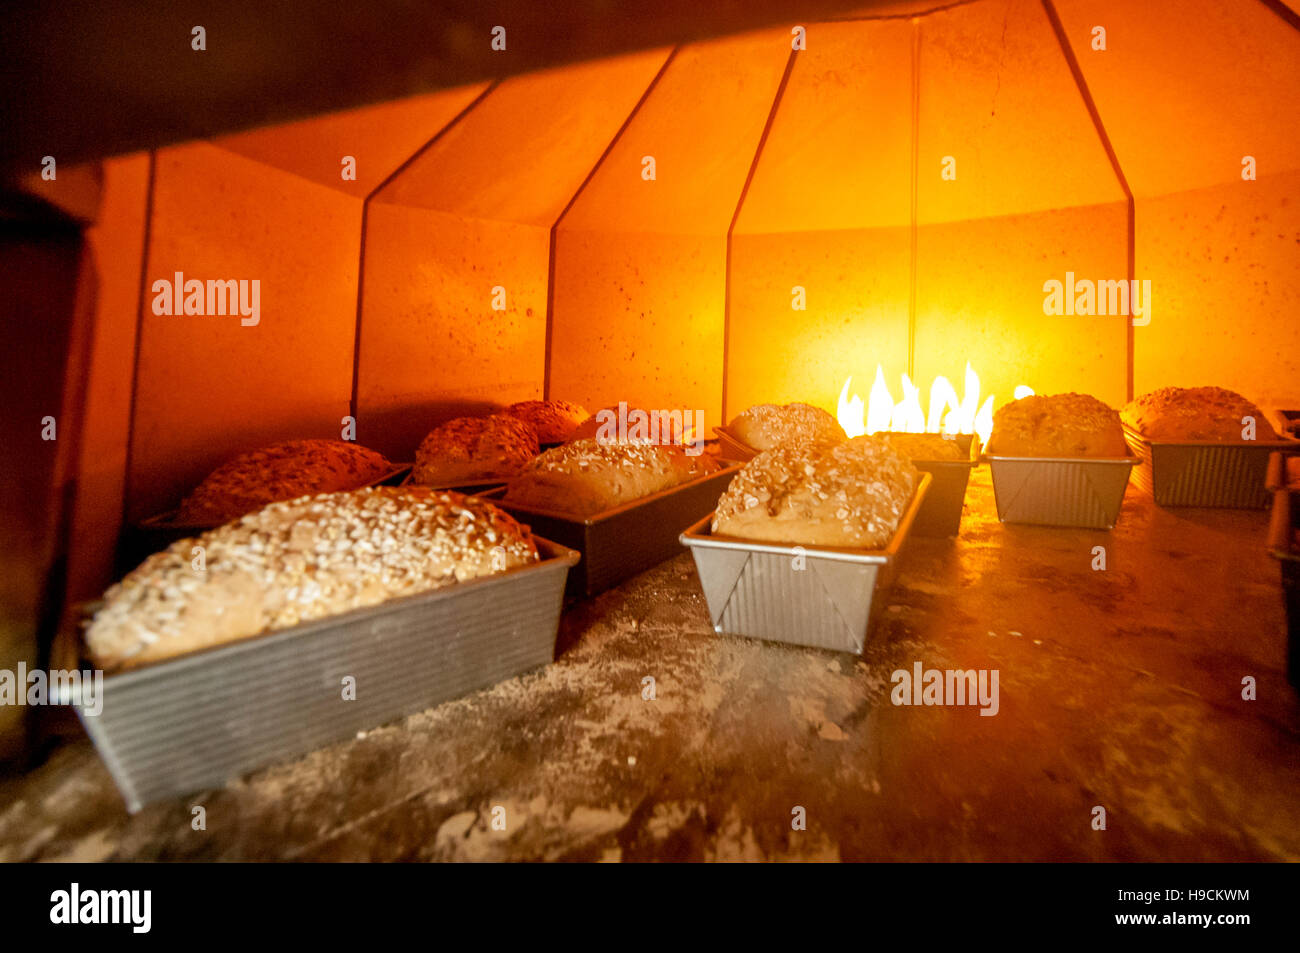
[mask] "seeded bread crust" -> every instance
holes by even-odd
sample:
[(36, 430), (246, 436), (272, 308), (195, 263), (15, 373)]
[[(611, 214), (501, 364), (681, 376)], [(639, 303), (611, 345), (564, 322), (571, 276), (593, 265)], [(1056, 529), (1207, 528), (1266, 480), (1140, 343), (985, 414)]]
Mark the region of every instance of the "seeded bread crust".
[(314, 493), (342, 491), (356, 489), (381, 478), (393, 471), (393, 465), (380, 453), (347, 441), (316, 439), (287, 441), (238, 455), (213, 471), (184, 499), (177, 513), (177, 520), (183, 523), (216, 525), (244, 515), (270, 503)]
[[(320, 494), (272, 504), (237, 521), (179, 542), (149, 558), (105, 593), (105, 603), (86, 629), (86, 648), (97, 666), (106, 670), (123, 669), (357, 609), (535, 562), (539, 554), (528, 530), (495, 506), (479, 499), (417, 487), (373, 487), (346, 493)], [(195, 570), (195, 546), (203, 549), (203, 569)]]
[(1280, 438), (1260, 408), (1238, 393), (1220, 387), (1206, 386), (1191, 388), (1165, 387), (1146, 394), (1129, 403), (1122, 411), (1123, 421), (1148, 439), (1171, 441), (1216, 441), (1228, 443), (1242, 442), (1243, 417), (1254, 416), (1256, 431), (1255, 440), (1270, 441)]
[(718, 463), (704, 455), (690, 456), (681, 447), (631, 443), (603, 443), (594, 438), (584, 438), (544, 452), (528, 464), (522, 473), (507, 485), (505, 499), (511, 503), (585, 517), (607, 510), (689, 481), (718, 469)]
[(411, 482), (426, 486), (447, 485), (472, 482), (477, 479), (505, 478), (518, 472), (539, 450), (537, 434), (530, 425), (513, 416), (499, 414), (486, 417), (466, 417), (453, 419), (432, 430), (424, 439), (417, 450)]
[(759, 453), (740, 470), (720, 499), (711, 527), (715, 534), (759, 541), (872, 549), (884, 548), (893, 537), (919, 478), (914, 466), (883, 439), (857, 438), (843, 443), (808, 443), (779, 447)]
[(1056, 395), (1033, 395), (1005, 404), (994, 413), (993, 430), (989, 443), (989, 452), (996, 455), (1013, 456), (1118, 458), (1128, 455), (1118, 412), (1090, 395), (1068, 393)]
[(955, 441), (938, 434), (921, 434), (894, 432), (886, 432), (874, 435), (884, 440), (896, 450), (911, 460), (932, 461), (957, 460), (966, 458)]
[(515, 417), (530, 425), (536, 433), (540, 443), (559, 443), (568, 439), (575, 429), (587, 419), (588, 412), (578, 404), (560, 400), (534, 400), (514, 403), (508, 407), (504, 413)]
[(846, 435), (836, 418), (823, 409), (806, 404), (796, 402), (783, 405), (762, 404), (753, 406), (733, 418), (727, 429), (734, 438), (754, 449), (761, 451), (802, 441), (832, 442), (845, 441)]

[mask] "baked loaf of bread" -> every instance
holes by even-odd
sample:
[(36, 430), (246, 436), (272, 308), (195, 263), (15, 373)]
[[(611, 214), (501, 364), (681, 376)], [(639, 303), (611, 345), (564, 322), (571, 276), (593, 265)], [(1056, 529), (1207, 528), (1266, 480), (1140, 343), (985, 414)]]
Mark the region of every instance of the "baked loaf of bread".
[(919, 476), (910, 462), (883, 440), (867, 438), (837, 443), (806, 443), (779, 447), (759, 453), (740, 470), (719, 500), (711, 527), (715, 534), (771, 542), (877, 549), (888, 545), (910, 501)]
[(754, 449), (761, 451), (802, 441), (836, 442), (846, 440), (846, 434), (834, 416), (820, 408), (798, 402), (781, 405), (764, 404), (752, 406), (731, 420), (727, 428), (732, 437)]
[(272, 502), (291, 499), (308, 494), (358, 489), (393, 472), (393, 466), (382, 454), (343, 440), (310, 439), (289, 441), (238, 455), (213, 471), (183, 500), (176, 517), (179, 522), (202, 525), (217, 525), (242, 516)]
[(514, 403), (504, 413), (515, 417), (530, 425), (534, 430), (540, 443), (559, 443), (565, 441), (579, 425), (587, 419), (588, 412), (579, 405), (563, 400), (533, 400)]
[(885, 432), (874, 435), (886, 442), (906, 457), (912, 460), (932, 461), (959, 460), (965, 458), (957, 442), (939, 434), (921, 433)]
[(453, 419), (432, 430), (418, 446), (412, 477), (414, 483), (428, 486), (451, 485), (483, 479), (502, 479), (518, 472), (539, 450), (537, 435), (530, 425), (513, 416), (501, 414), (485, 417), (466, 417)]
[[(640, 410), (638, 406), (624, 403), (622, 413), (629, 430), (642, 426), (646, 427), (645, 441), (666, 445), (680, 445), (694, 435), (680, 432), (690, 426), (690, 422), (683, 420), (664, 420), (662, 414), (655, 426), (659, 429), (657, 434), (649, 433), (652, 418), (649, 411)], [(617, 433), (620, 416), (620, 405), (603, 408), (585, 419), (565, 440), (570, 443), (598, 437), (604, 442), (618, 443), (629, 442)]]
[(1100, 400), (1085, 394), (1069, 393), (1056, 395), (1032, 395), (1003, 405), (994, 415), (992, 435), (989, 442), (989, 452), (996, 455), (1013, 456), (1118, 458), (1128, 456), (1118, 413)]
[[(535, 562), (539, 556), (527, 529), (486, 501), (418, 487), (373, 487), (345, 493), (323, 494), (277, 503), (148, 557), (140, 566), (108, 590), (86, 633), (87, 648), (96, 665), (105, 669), (127, 668), (298, 624)], [(204, 548), (204, 568), (198, 571), (193, 566), (195, 545)]]
[(690, 456), (681, 447), (633, 443), (605, 443), (592, 438), (585, 438), (544, 452), (526, 465), (522, 473), (508, 483), (505, 498), (510, 503), (585, 517), (681, 484), (718, 469), (718, 463), (704, 455)]
[(1165, 387), (1144, 395), (1129, 403), (1122, 411), (1123, 421), (1148, 439), (1170, 441), (1200, 441), (1243, 442), (1243, 418), (1249, 416), (1255, 419), (1255, 439), (1265, 441), (1278, 440), (1278, 435), (1262, 411), (1254, 404), (1238, 393), (1218, 387), (1206, 386), (1191, 388)]

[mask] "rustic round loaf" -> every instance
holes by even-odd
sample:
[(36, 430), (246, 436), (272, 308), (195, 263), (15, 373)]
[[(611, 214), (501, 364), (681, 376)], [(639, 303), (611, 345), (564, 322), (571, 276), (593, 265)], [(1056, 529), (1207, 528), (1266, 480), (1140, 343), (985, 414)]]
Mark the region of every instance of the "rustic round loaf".
[(806, 404), (796, 402), (783, 405), (764, 404), (752, 406), (731, 420), (727, 428), (732, 437), (752, 448), (760, 451), (801, 441), (835, 442), (846, 440), (846, 435), (836, 418), (823, 409)]
[(505, 498), (510, 503), (581, 516), (588, 516), (681, 484), (718, 469), (717, 463), (706, 455), (689, 455), (681, 447), (634, 443), (606, 443), (593, 438), (584, 438), (546, 451), (528, 463), (520, 474), (508, 483)]
[(432, 430), (424, 439), (417, 450), (411, 481), (425, 486), (452, 485), (482, 479), (504, 478), (514, 474), (539, 451), (537, 435), (530, 425), (513, 416), (500, 414), (486, 417), (465, 417), (453, 419)]
[(743, 467), (720, 498), (711, 527), (715, 534), (761, 541), (854, 548), (880, 549), (889, 543), (911, 499), (918, 475), (912, 464), (885, 441), (874, 438), (857, 438), (840, 443), (806, 443), (782, 446), (760, 453)]
[(1122, 412), (1123, 421), (1148, 439), (1170, 441), (1200, 441), (1243, 442), (1244, 417), (1253, 417), (1255, 422), (1255, 439), (1266, 441), (1280, 439), (1261, 409), (1238, 393), (1220, 387), (1206, 386), (1193, 388), (1165, 387), (1143, 395), (1125, 406)]
[(923, 433), (883, 432), (875, 435), (883, 440), (906, 457), (912, 460), (932, 461), (959, 460), (965, 457), (956, 441), (939, 434)]
[(249, 513), (269, 503), (315, 493), (357, 489), (392, 472), (394, 467), (382, 454), (350, 442), (340, 440), (310, 439), (284, 442), (238, 455), (209, 474), (181, 503), (176, 518), (183, 523), (216, 525)]
[(1068, 393), (1055, 395), (1032, 395), (1003, 405), (994, 414), (992, 435), (989, 442), (989, 452), (996, 455), (1014, 456), (1119, 458), (1129, 455), (1118, 413), (1100, 400), (1085, 394)]
[(565, 441), (588, 416), (587, 411), (578, 404), (561, 400), (532, 400), (514, 403), (505, 410), (506, 414), (513, 416), (532, 426), (540, 443), (557, 443)]
[[(485, 500), (418, 487), (373, 487), (345, 493), (320, 494), (274, 504), (152, 555), (107, 592), (86, 633), (86, 646), (96, 665), (104, 669), (127, 668), (429, 590), (535, 562), (539, 556), (528, 529)], [(195, 546), (202, 549), (201, 569), (196, 562)]]

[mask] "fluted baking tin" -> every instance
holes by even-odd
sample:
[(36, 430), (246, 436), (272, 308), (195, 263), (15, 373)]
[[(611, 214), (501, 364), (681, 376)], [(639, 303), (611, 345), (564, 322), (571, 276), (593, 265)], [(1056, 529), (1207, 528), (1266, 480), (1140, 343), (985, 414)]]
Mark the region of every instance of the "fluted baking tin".
[(101, 713), (94, 715), (78, 705), (78, 714), (132, 813), (150, 802), (219, 786), (248, 771), (299, 755), (552, 662), (566, 574), (578, 560), (578, 553), (538, 537), (539, 563), (194, 653), (104, 678)]
[(580, 595), (595, 595), (682, 552), (679, 537), (683, 530), (712, 510), (740, 466), (728, 462), (722, 470), (585, 518), (560, 512), (515, 504), (502, 498), (503, 490), (481, 494), (542, 535), (581, 552), (582, 559), (569, 575), (568, 592)]
[[(990, 453), (982, 458), (990, 463), (998, 517), (1003, 522), (1110, 530), (1117, 521), (1135, 458), (1068, 458), (1001, 456)], [(997, 444), (995, 434), (991, 444)]]
[(978, 444), (971, 435), (956, 435), (955, 439), (965, 458), (956, 460), (912, 460), (918, 470), (931, 474), (933, 480), (912, 528), (914, 534), (927, 537), (944, 537), (958, 534), (963, 513), (965, 495), (970, 475), (978, 460)]
[(681, 543), (690, 547), (716, 632), (858, 654), (864, 650), (877, 593), (887, 590), (896, 576), (898, 558), (932, 483), (932, 476), (924, 472), (889, 544), (884, 549), (872, 550), (765, 543), (711, 534), (712, 512), (681, 534)]
[(1158, 505), (1261, 509), (1269, 504), (1269, 496), (1265, 483), (1269, 455), (1277, 450), (1296, 449), (1300, 444), (1293, 440), (1249, 441), (1227, 443), (1208, 441), (1161, 441), (1148, 439), (1126, 424), (1124, 430), (1125, 439), (1140, 461), (1133, 478), (1138, 486), (1151, 493)]
[(758, 451), (735, 437), (724, 427), (715, 426), (713, 430), (718, 439), (722, 454), (725, 458), (741, 462), (746, 462), (756, 456)]
[(1272, 497), (1272, 506), (1268, 540), (1269, 553), (1280, 562), (1281, 582), (1288, 628), (1287, 671), (1289, 682), (1300, 692), (1300, 541), (1296, 538), (1300, 528), (1300, 486), (1288, 485), (1286, 478), (1286, 458), (1297, 455), (1279, 451), (1270, 456), (1267, 481)]

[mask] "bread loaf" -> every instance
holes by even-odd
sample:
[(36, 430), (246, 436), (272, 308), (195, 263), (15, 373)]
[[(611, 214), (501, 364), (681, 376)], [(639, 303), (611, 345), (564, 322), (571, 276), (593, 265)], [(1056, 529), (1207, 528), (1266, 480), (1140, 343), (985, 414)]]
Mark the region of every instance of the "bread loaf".
[(530, 425), (534, 430), (540, 443), (559, 443), (568, 439), (575, 429), (588, 418), (587, 411), (579, 405), (563, 400), (532, 400), (511, 404), (504, 412)]
[(1278, 435), (1262, 411), (1254, 404), (1238, 393), (1218, 387), (1206, 386), (1191, 388), (1165, 387), (1144, 395), (1126, 405), (1122, 412), (1123, 421), (1147, 439), (1165, 441), (1198, 441), (1243, 442), (1244, 417), (1253, 417), (1255, 422), (1255, 439), (1263, 441), (1278, 440)]
[(956, 441), (939, 434), (891, 432), (883, 432), (874, 436), (884, 440), (892, 447), (910, 460), (935, 461), (966, 459)]
[(530, 425), (513, 416), (501, 414), (485, 417), (466, 417), (453, 419), (432, 430), (424, 439), (417, 450), (411, 482), (427, 486), (447, 486), (487, 479), (503, 479), (518, 472), (539, 450), (537, 435)]
[(508, 483), (505, 498), (510, 503), (584, 517), (607, 510), (689, 481), (718, 469), (717, 463), (705, 455), (691, 456), (679, 447), (632, 443), (604, 443), (592, 438), (584, 438), (544, 452), (526, 465), (521, 474)]
[[(322, 494), (277, 503), (148, 557), (140, 566), (108, 590), (86, 633), (87, 648), (96, 665), (105, 669), (127, 668), (452, 584), (536, 561), (539, 555), (527, 529), (499, 509), (479, 499), (417, 487), (374, 487), (346, 493)], [(202, 547), (203, 565), (197, 570), (193, 548)]]
[(833, 415), (820, 408), (798, 402), (781, 405), (764, 404), (752, 406), (731, 420), (727, 429), (732, 437), (751, 448), (761, 451), (802, 441), (836, 442), (846, 440), (846, 434)]
[(1094, 397), (1076, 392), (1056, 395), (1033, 395), (1005, 404), (994, 413), (993, 429), (988, 448), (990, 454), (1007, 456), (1120, 458), (1128, 455), (1119, 416), (1115, 410)]
[(858, 438), (841, 443), (807, 443), (777, 447), (759, 454), (743, 467), (720, 498), (711, 528), (715, 534), (761, 541), (854, 548), (879, 549), (889, 544), (910, 501), (919, 476), (910, 462), (881, 439)]
[(605, 442), (616, 443), (629, 442), (627, 435), (618, 433), (620, 418), (630, 432), (641, 426), (645, 428), (644, 441), (633, 434), (630, 442), (650, 442), (665, 445), (679, 445), (701, 435), (681, 432), (691, 428), (692, 422), (679, 412), (675, 415), (661, 411), (656, 415), (625, 402), (621, 405), (603, 408), (583, 421), (565, 440), (571, 443), (596, 437)]
[(339, 440), (311, 439), (284, 442), (238, 455), (209, 474), (181, 503), (176, 518), (178, 522), (199, 525), (217, 525), (242, 516), (272, 502), (297, 498), (306, 494), (357, 489), (393, 472), (393, 466), (383, 455), (356, 444)]

